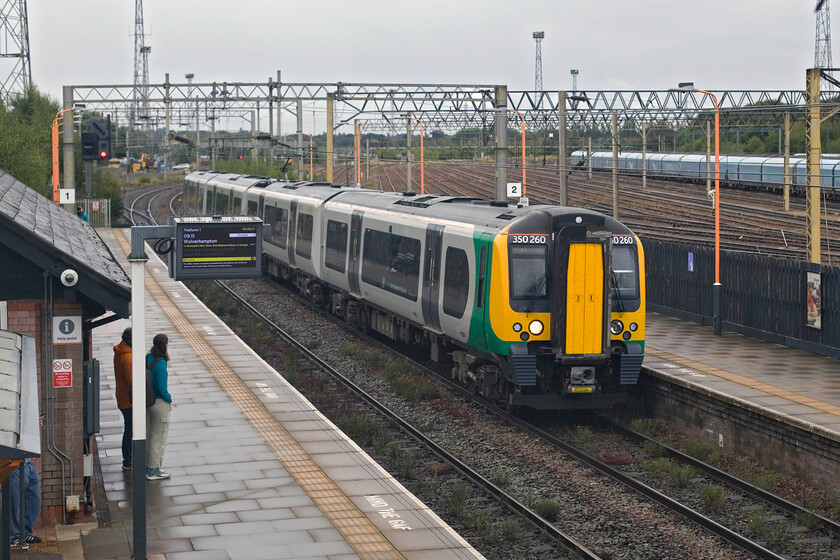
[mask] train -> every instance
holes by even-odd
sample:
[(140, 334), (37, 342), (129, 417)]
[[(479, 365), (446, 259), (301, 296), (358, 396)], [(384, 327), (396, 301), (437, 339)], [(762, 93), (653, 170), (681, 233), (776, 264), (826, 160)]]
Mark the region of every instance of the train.
[[(706, 154), (691, 153), (631, 152), (618, 153), (617, 166), (621, 172), (641, 173), (643, 157), (647, 162), (647, 173), (651, 176), (659, 176), (704, 181), (710, 175), (707, 171)], [(774, 156), (720, 155), (719, 168), (720, 180), (732, 183), (779, 186), (784, 184), (784, 157)], [(840, 158), (827, 157), (823, 155), (820, 164), (820, 187), (840, 188)], [(806, 183), (806, 158), (802, 153), (789, 157), (789, 180), (791, 185), (804, 187)], [(611, 151), (594, 151), (591, 157), (592, 168), (602, 170), (612, 170), (613, 158)], [(589, 164), (586, 160), (586, 151), (578, 150), (571, 153), (573, 165), (579, 168), (586, 168)], [(712, 180), (714, 177), (714, 154), (710, 159)]]
[(639, 238), (623, 224), (608, 216), (584, 208), (517, 204), (446, 195), (384, 192), (327, 183), (289, 181), (210, 171), (188, 173), (183, 184), (182, 216), (245, 215), (261, 218), (272, 233), (263, 240), (263, 272), (295, 287), (301, 295), (361, 330), (415, 346), (462, 385), (505, 408), (546, 410), (597, 409), (625, 403), (632, 387), (637, 386), (645, 348), (645, 288), (644, 253)]

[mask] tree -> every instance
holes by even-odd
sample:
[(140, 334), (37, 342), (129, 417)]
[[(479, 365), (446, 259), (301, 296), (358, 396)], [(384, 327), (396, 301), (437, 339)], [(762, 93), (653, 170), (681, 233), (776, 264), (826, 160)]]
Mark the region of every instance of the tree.
[(41, 94), (34, 87), (29, 89), (25, 95), (17, 99), (11, 107), (5, 107), (0, 101), (0, 128), (3, 132), (0, 136), (0, 168), (31, 188), (46, 196), (51, 196), (50, 182), (51, 164), (51, 132), (52, 122), (58, 109), (58, 103)]

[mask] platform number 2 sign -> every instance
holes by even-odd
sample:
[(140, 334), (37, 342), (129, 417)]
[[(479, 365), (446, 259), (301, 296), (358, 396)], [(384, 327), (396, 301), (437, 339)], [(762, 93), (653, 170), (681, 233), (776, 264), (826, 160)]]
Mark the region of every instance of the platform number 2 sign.
[(508, 182), (507, 185), (507, 198), (522, 198), (522, 183), (512, 183)]

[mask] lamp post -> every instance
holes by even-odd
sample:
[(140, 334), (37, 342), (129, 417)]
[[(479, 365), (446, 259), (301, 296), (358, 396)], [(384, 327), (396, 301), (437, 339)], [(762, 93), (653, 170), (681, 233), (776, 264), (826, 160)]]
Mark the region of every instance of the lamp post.
[(720, 262), (720, 194), (719, 171), (720, 158), (719, 147), (719, 110), (718, 99), (712, 92), (695, 88), (693, 82), (680, 83), (678, 88), (670, 91), (690, 92), (694, 91), (708, 95), (713, 99), (715, 110), (715, 184), (714, 197), (715, 219), (715, 282), (713, 286), (713, 324), (714, 334), (720, 336), (722, 332), (721, 303)]
[(525, 120), (524, 116), (521, 112), (511, 109), (511, 111), (519, 115), (521, 120), (522, 134), (522, 181), (522, 198), (527, 200), (526, 191), (526, 146), (525, 139), (526, 141), (525, 130)]
[(411, 116), (409, 118), (416, 121), (420, 124), (420, 132), (421, 154), (421, 195), (425, 194), (424, 193), (424, 130), (422, 120)]
[(309, 137), (309, 146), (310, 152), (309, 156), (310, 170), (310, 181), (314, 181), (313, 168), (313, 138), (310, 134), (302, 133), (304, 135)]

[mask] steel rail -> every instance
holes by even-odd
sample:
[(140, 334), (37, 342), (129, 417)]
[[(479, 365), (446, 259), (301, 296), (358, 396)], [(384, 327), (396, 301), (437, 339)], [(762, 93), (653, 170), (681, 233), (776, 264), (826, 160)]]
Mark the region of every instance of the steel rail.
[(601, 559), (571, 536), (561, 531), (553, 524), (547, 521), (510, 495), (431, 440), (411, 424), (393, 412), (311, 351), (306, 346), (273, 322), (237, 294), (227, 285), (219, 281), (214, 281), (243, 307), (270, 327), (277, 333), (326, 372), (333, 376), (382, 414), (399, 425), (406, 432), (426, 446), (461, 473), (515, 512), (525, 518), (538, 529), (544, 532), (563, 546), (585, 558), (596, 560)]
[[(581, 461), (588, 466), (678, 514), (742, 550), (755, 555), (763, 560), (786, 560), (785, 556), (780, 556), (757, 543), (739, 534), (692, 509), (600, 461), (541, 429), (503, 410), (422, 364), (400, 353), (401, 359), (406, 359), (422, 371), (440, 382), (469, 401), (480, 406), (490, 413), (505, 420), (526, 432), (546, 442)], [(351, 330), (368, 342), (392, 353), (396, 352), (393, 348), (326, 314), (330, 318), (346, 328)], [(325, 313), (322, 309), (293, 293), (289, 292), (312, 309), (320, 313)], [(218, 283), (238, 300), (242, 300), (228, 286)], [(304, 350), (308, 356), (312, 353), (297, 343), (292, 343)], [(527, 510), (543, 523), (547, 523), (534, 513)], [(282, 332), (280, 328), (267, 320), (265, 321)], [(253, 309), (248, 302), (243, 302), (248, 308)], [(359, 394), (366, 394), (362, 389), (358, 388)], [(502, 494), (502, 489), (495, 489)], [(254, 309), (253, 313), (260, 313)], [(523, 504), (522, 508), (527, 509)]]
[[(505, 420), (526, 432), (544, 441), (576, 458), (595, 470), (620, 483), (691, 521), (743, 551), (754, 554), (763, 560), (785, 560), (787, 559), (705, 516), (587, 454), (543, 430), (505, 411), (424, 365), (400, 353), (401, 358), (409, 360), (416, 367), (428, 375), (440, 381), (449, 388), (471, 402), (480, 406), (490, 413)], [(327, 314), (331, 318), (343, 326), (353, 331), (367, 341), (390, 352), (396, 352), (393, 348), (357, 330)], [(296, 294), (292, 294), (300, 301), (304, 302), (312, 309), (322, 314), (326, 312)], [(223, 286), (229, 293), (233, 293), (232, 289)]]
[(793, 515), (807, 514), (817, 521), (825, 531), (832, 533), (836, 536), (840, 536), (840, 524), (830, 519), (808, 510), (792, 502), (736, 477), (677, 449), (655, 440), (602, 416), (598, 419), (603, 422), (612, 429), (638, 441), (654, 443), (664, 449), (669, 457), (688, 464), (719, 481), (751, 496), (755, 499), (766, 502), (779, 509)]
[(740, 549), (767, 560), (785, 560), (786, 557), (778, 555), (755, 542), (733, 531), (650, 487), (602, 462), (539, 428), (509, 413), (499, 409), (496, 405), (476, 396), (466, 389), (422, 365), (412, 361), (420, 368), (441, 381), (490, 413), (504, 419), (508, 422), (571, 455), (595, 470), (624, 485), (695, 523)]

